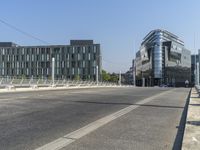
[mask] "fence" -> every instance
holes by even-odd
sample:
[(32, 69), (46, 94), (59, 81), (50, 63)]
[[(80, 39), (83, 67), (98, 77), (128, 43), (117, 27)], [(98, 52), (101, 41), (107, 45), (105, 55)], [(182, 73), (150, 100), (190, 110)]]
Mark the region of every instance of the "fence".
[(105, 82), (98, 82), (92, 81), (72, 80), (60, 79), (62, 80), (54, 80), (54, 84), (53, 81), (49, 79), (45, 79), (25, 78), (14, 78), (8, 77), (10, 78), (1, 77), (0, 80), (0, 88), (10, 88), (14, 87), (16, 88), (35, 87), (60, 87), (64, 86), (68, 87), (77, 86), (118, 86), (118, 84), (117, 83)]

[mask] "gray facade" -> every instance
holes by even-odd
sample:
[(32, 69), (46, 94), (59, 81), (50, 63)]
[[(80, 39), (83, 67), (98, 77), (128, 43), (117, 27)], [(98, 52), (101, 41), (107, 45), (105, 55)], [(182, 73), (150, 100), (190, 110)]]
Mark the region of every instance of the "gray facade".
[(200, 80), (198, 76), (200, 73), (200, 71), (198, 75), (197, 70), (200, 70), (199, 68), (196, 67), (198, 67), (197, 63), (200, 63), (199, 59), (200, 61), (200, 48), (198, 51), (198, 54), (194, 55), (196, 54), (191, 55), (191, 83), (194, 85), (200, 83)]
[(163, 30), (157, 29), (152, 31), (144, 38), (139, 51), (136, 53), (136, 57), (135, 61), (136, 65), (136, 85), (151, 86), (157, 85), (166, 84), (173, 86), (184, 86), (185, 79), (191, 81), (191, 52), (184, 47), (184, 42), (180, 40), (177, 36), (165, 30)]
[(51, 78), (52, 67), (52, 58), (55, 57), (55, 79), (74, 79), (79, 78), (83, 80), (96, 80), (96, 66), (98, 66), (99, 79), (101, 79), (101, 67), (102, 69), (101, 57), (100, 44), (94, 44), (92, 40), (71, 40), (69, 45), (57, 45), (35, 46), (20, 46), (10, 42), (0, 42), (0, 76), (7, 77), (22, 77), (47, 78)]

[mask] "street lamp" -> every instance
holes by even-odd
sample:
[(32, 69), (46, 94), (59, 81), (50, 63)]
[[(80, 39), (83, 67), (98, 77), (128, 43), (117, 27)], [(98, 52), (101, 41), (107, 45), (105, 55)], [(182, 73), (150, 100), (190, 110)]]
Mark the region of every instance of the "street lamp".
[(55, 58), (53, 56), (52, 61), (52, 84), (54, 87), (54, 80), (55, 68)]

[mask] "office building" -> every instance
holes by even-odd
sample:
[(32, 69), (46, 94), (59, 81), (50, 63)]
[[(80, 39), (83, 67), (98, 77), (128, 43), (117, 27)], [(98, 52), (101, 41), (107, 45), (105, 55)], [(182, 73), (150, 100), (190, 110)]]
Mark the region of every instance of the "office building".
[(129, 69), (124, 75), (124, 83), (123, 81), (124, 84), (135, 85), (135, 67), (134, 60), (132, 60), (132, 65)]
[(165, 30), (156, 29), (152, 31), (146, 35), (141, 44), (140, 50), (136, 54), (135, 64), (136, 68), (135, 74), (136, 76), (136, 85), (141, 86), (157, 86), (165, 84), (171, 86), (184, 86), (186, 80), (191, 81), (191, 52), (185, 48), (184, 43), (179, 37)]
[(51, 78), (52, 74), (52, 58), (55, 58), (55, 71), (54, 75), (56, 79), (69, 79), (96, 80), (96, 75), (97, 71), (96, 69), (98, 68), (99, 79), (101, 79), (101, 66), (102, 68), (101, 57), (100, 44), (94, 44), (92, 40), (71, 40), (69, 45), (56, 45), (34, 46), (20, 46), (11, 42), (0, 42), (0, 77), (17, 77), (32, 78), (30, 77), (37, 78)]
[[(199, 84), (200, 82), (199, 76), (200, 74), (199, 63), (200, 57), (200, 48), (198, 51), (198, 54), (195, 54), (191, 55), (191, 81), (192, 85)], [(198, 70), (199, 72), (199, 73), (197, 72)]]

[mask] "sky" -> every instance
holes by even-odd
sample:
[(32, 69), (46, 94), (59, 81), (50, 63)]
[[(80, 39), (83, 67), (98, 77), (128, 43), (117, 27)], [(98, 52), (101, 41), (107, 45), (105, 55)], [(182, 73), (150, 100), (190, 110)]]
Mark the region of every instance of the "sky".
[[(179, 36), (181, 40), (183, 40), (187, 49), (191, 50), (192, 53), (197, 53), (197, 49), (200, 49), (200, 0), (1, 0), (0, 11), (0, 19), (23, 31), (28, 33), (51, 44), (69, 44), (70, 39), (93, 39), (95, 43), (101, 44), (101, 48), (103, 60), (103, 69), (109, 72), (114, 72), (118, 73), (119, 71), (126, 72), (131, 66), (132, 61), (135, 57), (135, 52), (139, 50), (142, 40), (149, 31), (156, 29), (165, 29)], [(45, 45), (46, 43), (40, 41), (25, 35), (1, 23), (0, 24), (0, 41), (11, 41), (21, 45)]]

